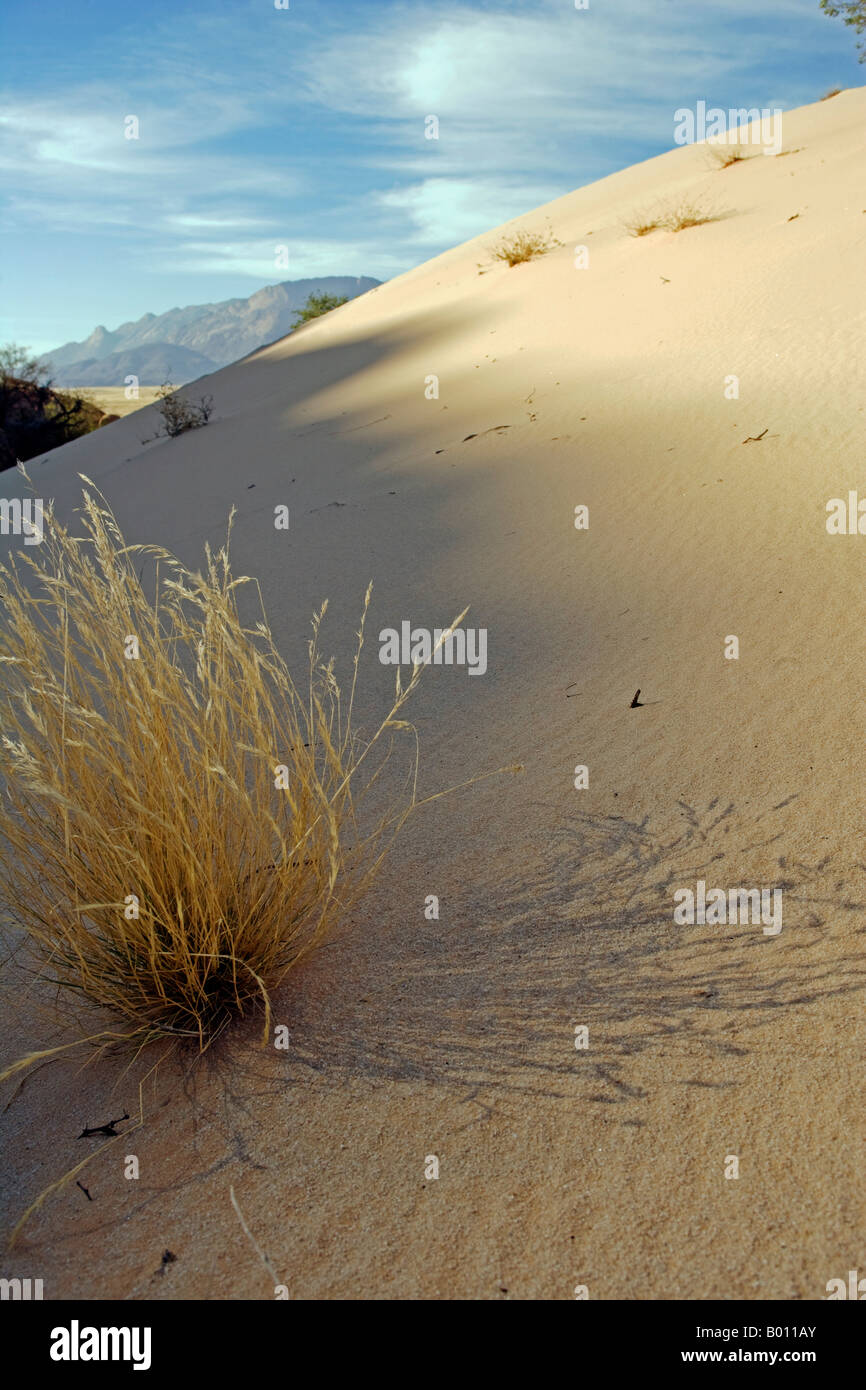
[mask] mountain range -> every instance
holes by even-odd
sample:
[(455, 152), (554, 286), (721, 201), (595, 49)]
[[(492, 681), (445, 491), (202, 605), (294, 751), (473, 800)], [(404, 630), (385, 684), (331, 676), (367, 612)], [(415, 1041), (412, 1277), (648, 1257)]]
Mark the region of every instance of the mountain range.
[(178, 386), (214, 371), (290, 333), (295, 325), (295, 314), (313, 293), (353, 299), (382, 283), (370, 277), (334, 276), (283, 282), (256, 291), (248, 298), (235, 298), (216, 303), (175, 308), (158, 315), (151, 312), (112, 331), (99, 324), (85, 340), (67, 343), (42, 356), (56, 386), (124, 386), (126, 376), (135, 375), (141, 384), (158, 385), (167, 380)]

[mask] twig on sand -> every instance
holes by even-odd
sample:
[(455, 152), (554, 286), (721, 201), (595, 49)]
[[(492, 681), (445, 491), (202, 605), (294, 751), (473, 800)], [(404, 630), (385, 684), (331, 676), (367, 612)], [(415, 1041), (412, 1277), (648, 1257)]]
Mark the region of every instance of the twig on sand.
[(110, 1137), (119, 1137), (114, 1127), (118, 1123), (130, 1118), (129, 1114), (127, 1113), (117, 1119), (112, 1120), (101, 1126), (90, 1128), (86, 1127), (78, 1137), (91, 1137), (98, 1134), (104, 1134)]
[(230, 1184), (230, 1198), (242, 1228), (266, 1271), (272, 1279), (275, 1286), (279, 1285), (281, 1281), (277, 1275), (271, 1263), (253, 1236), (248, 1226), (235, 1196), (234, 1187)]
[(768, 427), (766, 427), (758, 436), (750, 437), (741, 442), (744, 444), (751, 442), (760, 442), (768, 432)]

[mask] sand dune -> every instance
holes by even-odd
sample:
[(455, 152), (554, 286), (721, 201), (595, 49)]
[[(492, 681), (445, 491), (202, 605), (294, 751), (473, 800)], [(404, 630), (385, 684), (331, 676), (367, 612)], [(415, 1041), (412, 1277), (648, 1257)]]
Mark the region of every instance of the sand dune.
[[(827, 534), (826, 503), (862, 486), (866, 90), (785, 114), (783, 153), (713, 170), (703, 146), (683, 147), (607, 178), (445, 254), (206, 380), (215, 405), (210, 425), (176, 440), (141, 444), (158, 421), (152, 406), (32, 463), (37, 492), (68, 513), (85, 473), (104, 490), (130, 540), (161, 542), (194, 562), (236, 503), (235, 568), (260, 576), (275, 635), (288, 656), (300, 659), (312, 609), (331, 598), (325, 648), (347, 656), (366, 583), (374, 579), (372, 628), (443, 625), (468, 602), (467, 625), (488, 630), (487, 673), (474, 679), (460, 667), (429, 669), (416, 702), (425, 791), (516, 761), (524, 774), (485, 782), (419, 813), (360, 913), (281, 989), (276, 1015), (290, 1027), (291, 1051), (262, 1050), (250, 1029), (189, 1075), (172, 1062), (144, 1085), (146, 1125), (87, 1169), (93, 1203), (71, 1185), (31, 1220), (6, 1274), (42, 1273), (48, 1297), (269, 1299), (274, 1287), (238, 1225), (228, 1186), (292, 1297), (569, 1298), (584, 1284), (591, 1298), (823, 1298), (827, 1281), (862, 1262), (864, 917), (862, 640), (866, 539)], [(79, 1129), (135, 1107), (144, 1066), (123, 1059), (47, 1066), (14, 1097), (4, 1116), (3, 1160), (10, 1217), (84, 1151)], [(674, 892), (710, 886), (782, 888), (784, 927), (674, 923)], [(623, 226), (634, 211), (700, 197), (714, 219), (687, 230), (630, 237)], [(547, 224), (563, 245), (512, 269), (490, 255), (502, 235)], [(8, 1057), (47, 1039), (22, 1004), (3, 1045)], [(394, 681), (368, 647), (365, 694), (371, 709)], [(140, 1156), (141, 1179), (123, 1180), (124, 1153)], [(290, 506), (290, 531), (274, 530), (273, 508)], [(424, 919), (428, 894), (439, 896), (439, 921)], [(589, 529), (574, 528), (576, 506), (589, 507)], [(574, 788), (575, 766), (589, 767), (589, 787)], [(424, 1178), (429, 1155), (439, 1158), (439, 1180)]]

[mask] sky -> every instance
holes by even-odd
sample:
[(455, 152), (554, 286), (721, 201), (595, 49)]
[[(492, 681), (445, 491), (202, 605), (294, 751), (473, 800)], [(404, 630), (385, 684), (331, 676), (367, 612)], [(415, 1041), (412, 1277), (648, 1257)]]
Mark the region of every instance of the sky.
[[(821, 13), (817, 0), (594, 0), (583, 10), (568, 0), (176, 0), (3, 0), (0, 23), (0, 342), (15, 341), (39, 353), (151, 312), (241, 296), (278, 281), (328, 275), (368, 275), (384, 280), (586, 183), (674, 147), (674, 111), (697, 105), (791, 109), (866, 80), (852, 30)], [(425, 138), (429, 115), (438, 117), (438, 139)]]

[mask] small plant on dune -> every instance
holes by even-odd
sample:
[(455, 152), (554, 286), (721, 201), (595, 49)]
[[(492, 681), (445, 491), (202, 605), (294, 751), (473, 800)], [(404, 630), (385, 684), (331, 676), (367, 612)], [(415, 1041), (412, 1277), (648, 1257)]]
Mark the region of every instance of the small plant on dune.
[(553, 237), (549, 227), (546, 232), (535, 232), (521, 231), (505, 238), (491, 251), (494, 259), (505, 261), (511, 267), (541, 256), (562, 243)]
[(303, 324), (330, 312), (348, 302), (347, 297), (330, 295), (325, 293), (312, 293), (301, 309), (295, 311), (293, 328), (297, 328)]
[(174, 438), (190, 430), (204, 426), (208, 423), (213, 409), (213, 397), (209, 395), (201, 396), (198, 403), (192, 403), (170, 383), (166, 382), (158, 390), (158, 410), (162, 416), (163, 424), (155, 439), (163, 431), (169, 437)]
[(703, 225), (715, 220), (716, 214), (711, 210), (707, 208), (698, 200), (684, 198), (668, 206), (661, 216), (661, 226), (666, 230), (676, 232), (693, 227)]
[(649, 212), (641, 211), (632, 214), (626, 218), (622, 224), (625, 230), (633, 237), (641, 237), (647, 235), (662, 225), (658, 215)]
[(842, 89), (838, 88), (832, 88), (825, 93), (821, 98), (822, 102), (834, 97), (837, 95), (841, 94)]
[(662, 229), (676, 232), (715, 220), (717, 214), (703, 206), (700, 201), (684, 198), (678, 201), (652, 211), (637, 212), (623, 222), (624, 229), (631, 235), (637, 237), (644, 236), (657, 229)]
[(709, 161), (712, 167), (722, 170), (753, 157), (745, 152), (742, 146), (709, 145), (708, 150)]
[[(237, 604), (239, 590), (256, 582), (232, 576), (227, 544), (196, 574), (157, 546), (127, 546), (105, 501), (84, 491), (83, 536), (74, 536), (51, 515), (38, 559), (26, 554), (26, 575), (12, 559), (0, 569), (0, 774), (0, 859), (7, 911), (23, 933), (24, 947), (58, 997), (108, 1010), (121, 1025), (95, 1026), (86, 1040), (104, 1045), (184, 1038), (201, 1051), (233, 1020), (260, 1008), (268, 1038), (271, 992), (367, 888), (416, 800), (417, 746), (400, 713), (424, 670), (418, 664), (404, 689), (398, 672), (394, 702), (372, 737), (362, 740), (353, 726), (353, 708), (364, 629), (362, 616), (347, 702), (341, 698), (332, 662), (319, 658), (319, 627), (326, 604), (313, 620), (308, 677), (299, 690), (274, 644), (265, 618), (245, 625)], [(396, 793), (384, 791), (392, 740), (407, 733), (414, 751)], [(143, 588), (136, 566), (154, 562), (153, 597)], [(42, 1051), (14, 1063), (4, 1077), (51, 1053)]]

